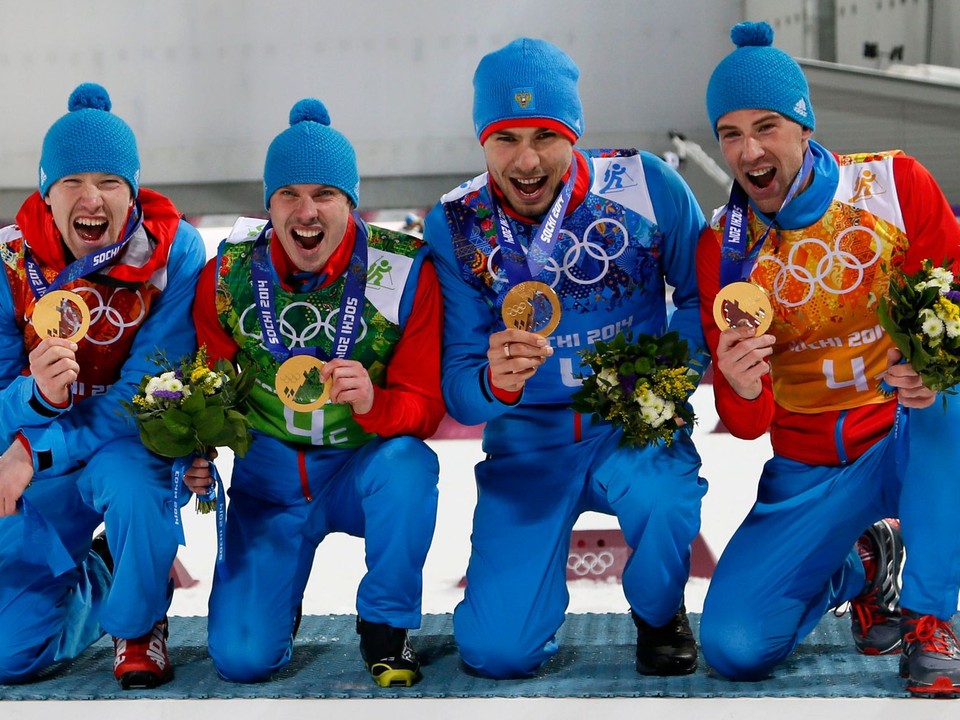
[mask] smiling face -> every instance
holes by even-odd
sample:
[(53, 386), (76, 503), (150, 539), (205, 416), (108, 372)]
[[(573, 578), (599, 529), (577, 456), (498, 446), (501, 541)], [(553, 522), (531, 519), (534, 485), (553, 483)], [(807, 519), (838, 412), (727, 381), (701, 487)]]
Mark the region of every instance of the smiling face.
[(511, 209), (523, 217), (535, 218), (544, 215), (561, 189), (564, 175), (570, 167), (573, 157), (573, 146), (570, 140), (553, 129), (539, 127), (512, 127), (495, 131), (482, 143), (489, 173)]
[(342, 241), (347, 227), (352, 204), (347, 196), (340, 190), (331, 186), (316, 184), (294, 184), (281, 187), (274, 192), (270, 199), (269, 211), (275, 234), (289, 258), (300, 271), (319, 272)]
[(45, 200), (50, 207), (55, 223), (67, 247), (76, 259), (90, 253), (118, 242), (123, 231), (133, 199), (131, 187), (118, 175), (92, 172), (65, 176), (51, 186)]
[(772, 214), (779, 211), (794, 179), (802, 166), (803, 157), (812, 131), (775, 112), (757, 109), (742, 109), (725, 114), (718, 120), (717, 130), (724, 157), (739, 184), (762, 212)]

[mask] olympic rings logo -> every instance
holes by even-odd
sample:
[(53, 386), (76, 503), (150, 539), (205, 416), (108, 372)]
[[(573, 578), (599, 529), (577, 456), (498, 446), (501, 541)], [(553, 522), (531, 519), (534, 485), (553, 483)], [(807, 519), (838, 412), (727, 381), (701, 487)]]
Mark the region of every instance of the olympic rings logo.
[[(132, 291), (125, 288), (118, 288), (111, 294), (110, 299), (106, 301), (97, 289), (87, 286), (73, 288), (74, 291), (82, 295), (90, 311), (90, 330), (84, 338), (92, 344), (104, 346), (118, 341), (122, 336), (125, 330), (138, 326), (146, 316), (146, 308), (140, 290)], [(128, 293), (133, 292), (136, 297), (136, 301), (139, 306), (139, 315), (135, 318), (126, 322), (122, 313), (111, 305), (112, 301), (124, 292)], [(100, 333), (94, 333), (94, 329), (101, 330), (106, 326), (114, 329), (110, 336), (105, 338), (99, 338)], [(92, 303), (91, 298), (96, 298), (96, 304)]]
[[(277, 319), (279, 333), (286, 340), (289, 348), (305, 347), (322, 333), (331, 343), (335, 340), (339, 308), (330, 311), (326, 316), (313, 304), (302, 301), (296, 301), (283, 308)], [(254, 304), (250, 304), (240, 315), (240, 327), (242, 335), (263, 341), (259, 318)], [(367, 332), (367, 324), (363, 317), (360, 317), (360, 333), (356, 340), (362, 340)], [(301, 321), (299, 330), (289, 317), (292, 312), (299, 312), (295, 319)], [(301, 324), (303, 320), (307, 320), (306, 325)]]
[[(834, 295), (841, 295), (851, 292), (861, 285), (866, 271), (880, 259), (882, 252), (882, 241), (875, 231), (868, 227), (854, 226), (845, 229), (835, 237), (833, 249), (819, 238), (806, 238), (792, 246), (785, 262), (776, 256), (770, 255), (762, 257), (758, 263), (772, 263), (779, 268), (774, 278), (772, 290), (778, 302), (785, 307), (797, 307), (809, 301), (818, 289)], [(851, 232), (863, 232), (869, 235), (874, 250), (872, 258), (862, 261), (857, 255), (843, 247), (844, 238)], [(845, 282), (838, 287), (824, 282), (838, 271), (851, 270), (857, 272), (854, 280)], [(806, 286), (803, 298), (790, 301), (784, 291), (790, 280)], [(796, 260), (801, 251), (812, 255), (818, 251), (822, 253), (813, 271)]]
[(569, 553), (566, 566), (568, 570), (579, 576), (596, 575), (601, 575), (614, 565), (615, 559), (613, 553), (607, 550), (597, 553), (591, 552), (579, 553), (573, 552)]
[(503, 308), (504, 313), (511, 318), (528, 314), (530, 310), (530, 305), (526, 300)]
[[(585, 230), (582, 237), (578, 237), (567, 229), (560, 229), (557, 245), (562, 238), (569, 246), (565, 251), (561, 263), (551, 257), (543, 268), (555, 274), (549, 285), (554, 288), (563, 277), (576, 285), (592, 285), (601, 280), (607, 273), (611, 263), (622, 255), (629, 246), (629, 237), (626, 227), (615, 219), (606, 218), (593, 221)], [(601, 263), (598, 272), (592, 277), (584, 277), (582, 273), (573, 273), (585, 255)], [(613, 241), (599, 234), (601, 242), (592, 237), (594, 229), (601, 224), (611, 225), (617, 237)], [(497, 276), (493, 260), (500, 251), (500, 246), (495, 246), (487, 259), (487, 270), (491, 276)], [(607, 252), (607, 246), (612, 244), (611, 252)]]

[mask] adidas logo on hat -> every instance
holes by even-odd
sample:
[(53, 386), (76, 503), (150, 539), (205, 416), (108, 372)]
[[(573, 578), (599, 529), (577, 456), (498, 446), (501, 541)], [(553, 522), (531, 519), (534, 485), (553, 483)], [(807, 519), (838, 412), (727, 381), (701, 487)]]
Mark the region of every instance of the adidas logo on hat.
[(807, 117), (808, 113), (807, 108), (807, 104), (802, 96), (796, 103), (793, 108), (794, 113), (803, 117)]

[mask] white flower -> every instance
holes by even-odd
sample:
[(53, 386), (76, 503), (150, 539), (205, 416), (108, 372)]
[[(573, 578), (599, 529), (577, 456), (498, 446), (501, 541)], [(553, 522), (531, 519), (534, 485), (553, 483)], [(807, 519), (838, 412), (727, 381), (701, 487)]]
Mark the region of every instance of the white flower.
[(948, 268), (936, 267), (931, 269), (930, 274), (931, 281), (930, 284), (935, 284), (941, 288), (943, 292), (949, 291), (949, 286), (954, 282), (954, 274)]
[(189, 398), (192, 392), (189, 386), (182, 386), (182, 394), (184, 399)]
[(616, 387), (619, 383), (618, 375), (615, 369), (611, 368), (604, 368), (598, 375), (598, 379), (600, 382), (608, 387)]
[(183, 390), (183, 383), (176, 377), (174, 373), (165, 373), (161, 376), (160, 389), (170, 392), (179, 392)]
[(650, 403), (646, 407), (652, 408), (658, 415), (664, 411), (665, 405), (665, 400), (659, 396), (653, 395)]
[(653, 427), (658, 427), (674, 417), (675, 413), (675, 403), (672, 401), (665, 401), (663, 412), (662, 412), (658, 422)]
[(952, 273), (941, 268), (938, 268), (931, 271), (930, 279), (916, 283), (915, 288), (919, 293), (929, 288), (936, 288), (941, 295), (945, 294), (950, 290), (953, 277)]
[(656, 427), (655, 423), (658, 419), (660, 413), (650, 405), (642, 405), (640, 411), (641, 417), (646, 424)]
[(944, 333), (944, 324), (931, 309), (923, 309), (919, 314), (922, 330), (925, 335), (930, 338), (938, 338)]
[(944, 322), (946, 333), (949, 339), (954, 339), (960, 336), (960, 320), (947, 320)]
[(144, 390), (144, 396), (152, 400), (153, 393), (157, 390), (161, 388), (161, 379), (155, 376), (150, 378)]
[(642, 406), (649, 406), (654, 402), (656, 397), (647, 384), (641, 383), (635, 387), (634, 394), (634, 398), (635, 402)]

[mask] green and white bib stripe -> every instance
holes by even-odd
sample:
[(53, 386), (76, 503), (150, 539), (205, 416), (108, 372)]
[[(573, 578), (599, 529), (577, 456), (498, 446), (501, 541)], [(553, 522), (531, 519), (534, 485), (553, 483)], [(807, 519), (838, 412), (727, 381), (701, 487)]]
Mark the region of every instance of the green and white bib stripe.
[[(251, 268), (253, 244), (266, 222), (252, 218), (240, 218), (218, 252), (216, 306), (220, 322), (238, 345), (237, 362), (241, 367), (257, 366), (257, 381), (251, 394), (250, 419), (254, 429), (290, 443), (356, 448), (373, 439), (353, 419), (349, 405), (329, 403), (310, 413), (293, 412), (278, 399), (273, 381), (280, 364), (264, 346), (254, 298)], [(425, 253), (420, 239), (374, 226), (368, 226), (368, 272), (359, 333), (350, 357), (366, 366), (374, 384), (383, 386), (388, 362), (400, 337), (413, 298), (420, 264)], [(309, 292), (290, 292), (275, 282), (275, 313), (281, 337), (288, 347), (318, 347), (331, 357), (345, 278), (341, 277), (330, 286)]]

